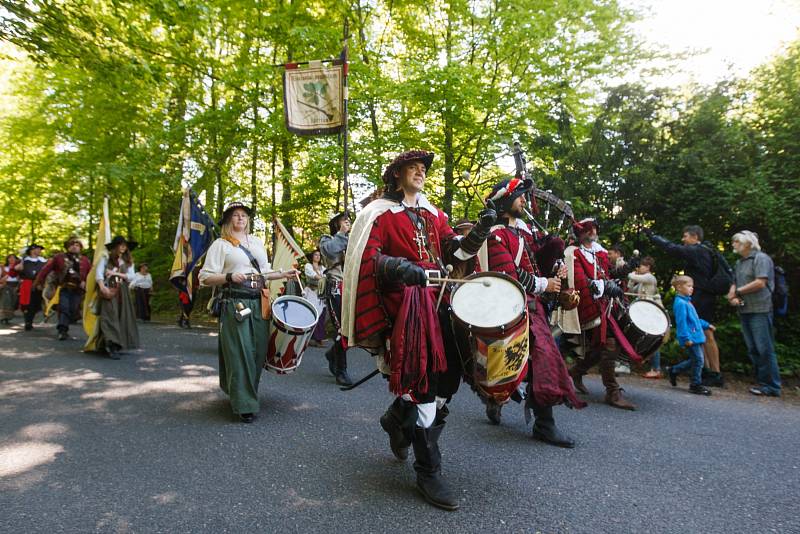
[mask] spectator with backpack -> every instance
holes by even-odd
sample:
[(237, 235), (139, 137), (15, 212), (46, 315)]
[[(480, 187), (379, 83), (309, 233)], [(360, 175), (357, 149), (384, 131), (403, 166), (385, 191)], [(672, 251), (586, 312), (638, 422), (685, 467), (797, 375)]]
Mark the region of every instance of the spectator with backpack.
[(740, 256), (735, 265), (735, 278), (729, 289), (728, 298), (730, 304), (738, 308), (742, 331), (749, 355), (755, 369), (758, 385), (749, 389), (752, 394), (760, 396), (781, 396), (781, 382), (774, 344), (773, 327), (773, 292), (775, 288), (775, 266), (770, 256), (762, 252), (757, 234), (746, 230), (735, 234), (732, 238), (733, 250)]
[[(732, 281), (732, 271), (722, 255), (711, 245), (703, 242), (704, 233), (702, 227), (695, 225), (689, 225), (684, 227), (680, 246), (646, 229), (644, 231), (651, 241), (672, 256), (682, 259), (685, 263), (684, 272), (695, 281), (692, 303), (697, 311), (699, 317), (709, 324), (716, 323), (715, 308), (717, 297), (727, 294)], [(707, 328), (704, 332), (706, 340), (704, 347), (705, 368), (703, 370), (703, 385), (723, 388), (724, 382), (720, 369), (719, 349), (713, 331)]]

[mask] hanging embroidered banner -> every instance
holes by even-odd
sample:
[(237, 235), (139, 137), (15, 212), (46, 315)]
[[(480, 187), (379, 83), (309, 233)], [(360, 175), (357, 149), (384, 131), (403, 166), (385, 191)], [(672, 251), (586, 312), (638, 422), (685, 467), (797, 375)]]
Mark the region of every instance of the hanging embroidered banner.
[(287, 129), (291, 132), (300, 135), (322, 135), (339, 133), (343, 125), (344, 72), (341, 64), (324, 66), (318, 61), (311, 61), (308, 68), (300, 68), (295, 64), (287, 64), (283, 74), (284, 96), (284, 112)]

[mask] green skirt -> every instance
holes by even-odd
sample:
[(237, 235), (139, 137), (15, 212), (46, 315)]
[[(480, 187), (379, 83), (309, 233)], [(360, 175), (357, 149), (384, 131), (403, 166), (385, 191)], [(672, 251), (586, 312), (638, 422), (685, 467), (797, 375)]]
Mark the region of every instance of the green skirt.
[[(270, 323), (262, 318), (260, 298), (229, 298), (224, 300), (220, 318), (218, 343), (220, 388), (229, 396), (233, 413), (238, 414), (259, 412), (258, 389), (266, 357)], [(252, 312), (241, 322), (235, 318), (235, 304), (240, 302)]]
[(98, 349), (107, 348), (109, 344), (113, 344), (123, 349), (135, 349), (139, 347), (139, 338), (133, 303), (130, 297), (129, 287), (126, 282), (120, 282), (119, 291), (115, 298), (110, 300), (99, 298), (99, 333), (97, 345)]

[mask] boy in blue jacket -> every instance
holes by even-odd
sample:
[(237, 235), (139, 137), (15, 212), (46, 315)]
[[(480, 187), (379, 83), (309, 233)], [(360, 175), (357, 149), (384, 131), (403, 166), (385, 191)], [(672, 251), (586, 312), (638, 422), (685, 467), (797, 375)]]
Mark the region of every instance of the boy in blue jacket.
[(675, 276), (671, 282), (676, 291), (673, 307), (678, 341), (679, 345), (685, 347), (689, 354), (689, 358), (671, 367), (668, 374), (670, 382), (673, 387), (677, 386), (677, 375), (691, 367), (691, 381), (689, 389), (690, 393), (704, 395), (711, 395), (711, 390), (702, 385), (701, 373), (704, 361), (704, 345), (706, 341), (704, 330), (709, 329), (713, 331), (715, 327), (699, 317), (691, 299), (694, 289), (694, 282), (690, 276)]

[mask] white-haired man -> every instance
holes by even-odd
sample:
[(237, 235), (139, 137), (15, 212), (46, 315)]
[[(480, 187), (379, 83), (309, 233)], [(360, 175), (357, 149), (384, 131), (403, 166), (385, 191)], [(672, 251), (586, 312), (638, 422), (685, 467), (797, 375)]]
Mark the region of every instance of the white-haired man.
[(755, 368), (758, 385), (751, 388), (750, 392), (755, 395), (780, 396), (781, 390), (781, 382), (773, 338), (772, 292), (774, 288), (774, 265), (772, 259), (761, 250), (757, 234), (746, 230), (735, 234), (732, 238), (733, 249), (740, 257), (735, 264), (735, 278), (728, 294), (729, 303), (738, 308), (743, 336), (748, 350), (748, 354)]

